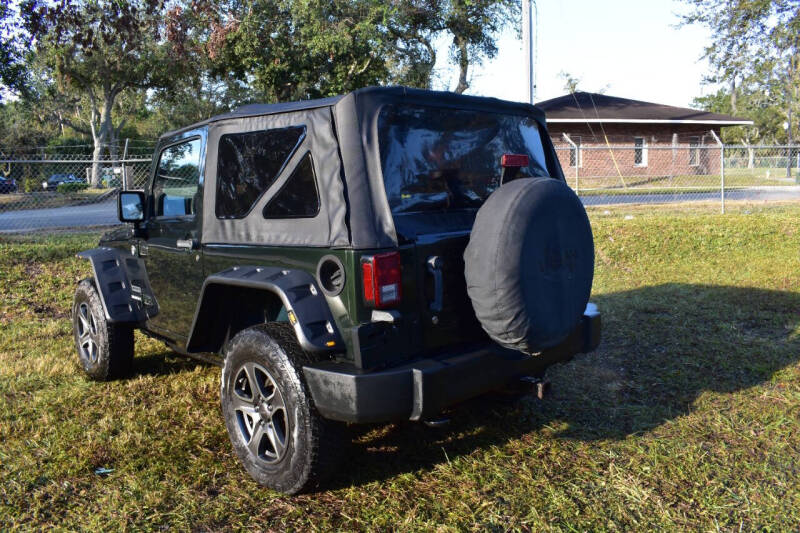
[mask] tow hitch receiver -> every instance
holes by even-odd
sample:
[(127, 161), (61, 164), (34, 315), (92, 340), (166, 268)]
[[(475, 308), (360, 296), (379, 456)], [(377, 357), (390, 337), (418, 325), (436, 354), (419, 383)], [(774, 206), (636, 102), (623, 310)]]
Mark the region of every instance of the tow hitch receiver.
[(428, 418), (422, 420), (423, 424), (431, 428), (438, 428), (447, 426), (451, 422), (450, 418), (444, 416), (440, 416), (436, 418)]
[(541, 378), (533, 376), (524, 376), (518, 380), (517, 386), (520, 392), (525, 393), (534, 394), (538, 399), (543, 400), (550, 395), (551, 389), (551, 383)]

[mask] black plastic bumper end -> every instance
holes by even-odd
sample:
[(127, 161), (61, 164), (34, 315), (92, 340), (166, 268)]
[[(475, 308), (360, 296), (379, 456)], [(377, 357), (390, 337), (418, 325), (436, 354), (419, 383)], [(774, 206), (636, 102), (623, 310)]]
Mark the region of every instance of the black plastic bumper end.
[(317, 409), (324, 418), (357, 423), (378, 422), (407, 419), (418, 420), (437, 415), (446, 407), (501, 387), (525, 375), (541, 375), (550, 365), (569, 360), (574, 354), (591, 352), (599, 345), (601, 336), (601, 322), (599, 313), (593, 304), (589, 304), (579, 325), (563, 343), (533, 356), (513, 352), (493, 345), (470, 351), (417, 360), (405, 365), (375, 372), (364, 372), (349, 364), (326, 362), (304, 367), (304, 374)]

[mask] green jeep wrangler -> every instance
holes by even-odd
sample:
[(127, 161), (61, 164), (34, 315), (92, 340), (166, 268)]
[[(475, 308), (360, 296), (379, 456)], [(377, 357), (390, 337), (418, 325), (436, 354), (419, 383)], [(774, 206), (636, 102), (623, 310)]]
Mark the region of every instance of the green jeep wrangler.
[(581, 202), (566, 184), (540, 110), (531, 105), (448, 93), (394, 87), (362, 89), (340, 97), (290, 103), (249, 106), (164, 135), (158, 144), (147, 189), (119, 193), (118, 218), (133, 224), (105, 235), (97, 248), (77, 254), (91, 261), (94, 276), (78, 284), (73, 305), (74, 336), (80, 363), (91, 378), (101, 380), (122, 376), (131, 368), (135, 329), (164, 342), (174, 351), (221, 365), (221, 407), (234, 450), (251, 476), (265, 486), (291, 494), (312, 488), (334, 468), (343, 424), (400, 420), (433, 421), (449, 406), (490, 391), (540, 379), (547, 367), (598, 347), (601, 317), (589, 300), (593, 275), (594, 249), (590, 225)]

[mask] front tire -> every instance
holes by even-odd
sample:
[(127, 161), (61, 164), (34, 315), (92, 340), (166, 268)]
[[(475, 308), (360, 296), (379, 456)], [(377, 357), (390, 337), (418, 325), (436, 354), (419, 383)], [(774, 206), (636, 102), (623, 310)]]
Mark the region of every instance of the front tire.
[(102, 381), (123, 377), (129, 373), (134, 355), (134, 332), (131, 324), (115, 324), (107, 321), (100, 296), (92, 280), (84, 279), (77, 285), (72, 309), (73, 331), (79, 362), (87, 375), (93, 380)]
[(235, 452), (250, 475), (261, 485), (288, 494), (295, 494), (316, 488), (334, 469), (337, 453), (341, 448), (338, 424), (322, 419), (317, 412), (304, 381), (300, 367), (307, 357), (297, 342), (293, 331), (288, 324), (275, 323), (248, 328), (237, 334), (226, 347), (221, 382), (221, 405), (229, 435)]

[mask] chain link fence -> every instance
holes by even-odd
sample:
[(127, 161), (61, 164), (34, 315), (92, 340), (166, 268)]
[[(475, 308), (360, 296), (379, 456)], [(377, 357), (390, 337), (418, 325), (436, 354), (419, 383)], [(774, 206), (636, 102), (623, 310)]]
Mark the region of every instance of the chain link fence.
[(701, 201), (718, 203), (723, 212), (726, 200), (775, 201), (800, 200), (800, 146), (755, 146), (682, 144), (649, 146), (642, 140), (632, 145), (582, 145), (569, 139), (556, 145), (556, 151), (568, 183), (578, 194), (585, 205), (650, 204)]
[(0, 157), (0, 232), (10, 232), (64, 228), (113, 225), (117, 223), (116, 210), (116, 194), (122, 188), (143, 188), (149, 176), (151, 160), (147, 158), (108, 159), (96, 160), (86, 156), (70, 154), (57, 154), (44, 157), (23, 155)]
[[(724, 211), (725, 201), (800, 201), (800, 146), (765, 146), (680, 144), (649, 146), (643, 140), (634, 144), (580, 144), (571, 139), (558, 142), (555, 147), (567, 181), (587, 206), (697, 202), (710, 202)], [(0, 156), (0, 233), (112, 225), (117, 224), (116, 193), (122, 188), (144, 189), (151, 171), (151, 158), (142, 156), (114, 159), (92, 160), (90, 155), (40, 154), (19, 156)]]

